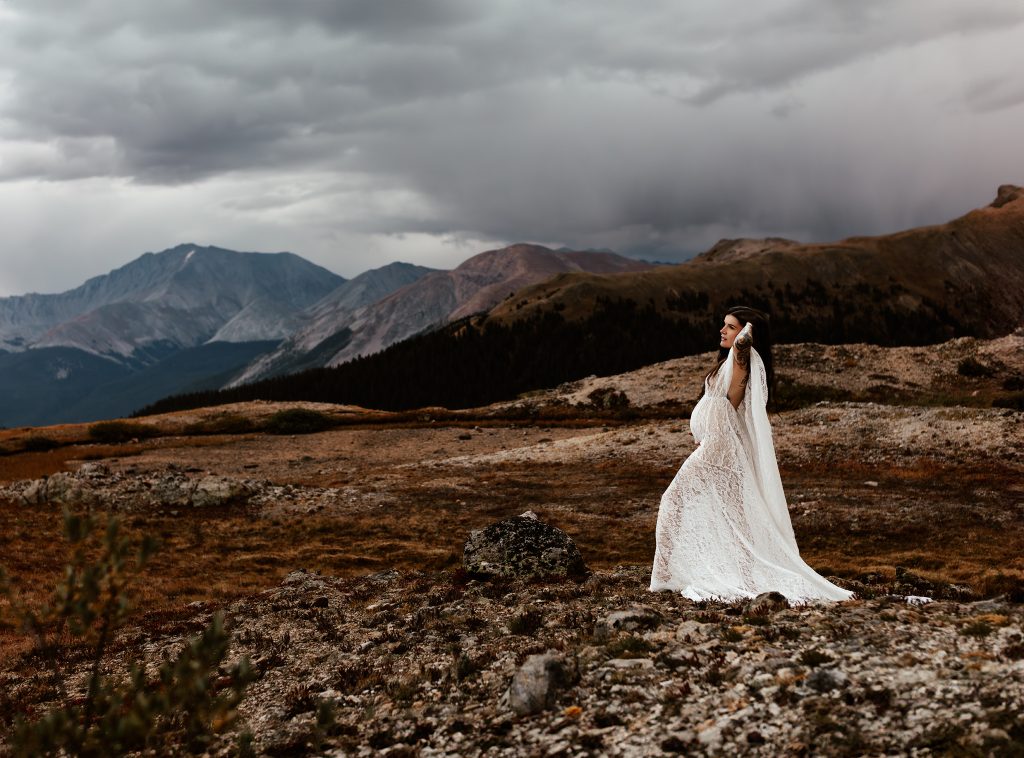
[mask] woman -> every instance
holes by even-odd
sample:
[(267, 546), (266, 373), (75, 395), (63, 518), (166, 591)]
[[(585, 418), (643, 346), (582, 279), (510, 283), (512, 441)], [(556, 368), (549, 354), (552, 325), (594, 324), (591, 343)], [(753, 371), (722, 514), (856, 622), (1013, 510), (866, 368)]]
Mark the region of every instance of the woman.
[(749, 307), (730, 308), (722, 325), (719, 362), (705, 379), (704, 392), (691, 414), (690, 426), (698, 448), (687, 458), (662, 496), (656, 530), (656, 546), (650, 590), (674, 590), (693, 600), (750, 598), (767, 591), (780, 591), (791, 603), (847, 599), (853, 594), (825, 580), (800, 558), (780, 478), (766, 408), (773, 377), (770, 331), (767, 314)]

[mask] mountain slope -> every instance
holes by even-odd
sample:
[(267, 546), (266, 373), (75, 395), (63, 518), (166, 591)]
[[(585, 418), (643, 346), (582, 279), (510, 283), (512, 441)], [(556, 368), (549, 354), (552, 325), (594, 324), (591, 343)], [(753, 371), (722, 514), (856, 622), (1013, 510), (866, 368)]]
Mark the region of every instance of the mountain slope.
[[(418, 333), (469, 314), (487, 310), (522, 287), (566, 272), (591, 272), (602, 275), (649, 269), (651, 264), (606, 252), (556, 251), (537, 245), (518, 244), (501, 249), (483, 252), (468, 259), (453, 270), (429, 273), (373, 304), (337, 318), (337, 313), (322, 319), (281, 347), (281, 356), (268, 356), (252, 366), (231, 384), (235, 385), (302, 367), (338, 365), (361, 355), (371, 354)], [(329, 337), (332, 349), (325, 349)]]
[(300, 314), (304, 324), (273, 350), (257, 358), (238, 376), (233, 378), (232, 384), (242, 383), (257, 377), (275, 375), (323, 364), (341, 347), (330, 348), (338, 343), (337, 335), (348, 336), (346, 326), (360, 309), (379, 301), (391, 293), (436, 270), (403, 262), (395, 262), (385, 266), (367, 271), (345, 282)]
[(214, 342), (191, 348), (179, 349), (166, 345), (163, 350), (152, 349), (148, 365), (120, 363), (73, 348), (42, 348), (0, 355), (0, 427), (38, 426), (60, 423), (86, 422), (126, 416), (139, 407), (171, 394), (215, 389), (223, 385), (225, 378), (276, 343), (270, 342)]
[(503, 303), (490, 312), (487, 322), (508, 324), (539, 312), (558, 311), (568, 319), (585, 319), (602, 298), (652, 304), (664, 316), (700, 315), (716, 320), (729, 305), (744, 303), (770, 311), (777, 340), (842, 342), (863, 340), (883, 344), (915, 344), (961, 335), (1000, 336), (1024, 320), (1024, 189), (1004, 184), (993, 203), (947, 223), (876, 237), (856, 237), (829, 244), (800, 244), (787, 240), (723, 240), (709, 251), (686, 263), (608, 279), (573, 273), (522, 290), (512, 302)]
[(394, 410), (440, 405), (453, 408), (478, 406), (589, 375), (610, 375), (678, 356), (704, 352), (718, 343), (717, 330), (725, 306), (744, 303), (769, 309), (777, 342), (866, 343), (882, 345), (926, 345), (958, 336), (1005, 336), (1024, 322), (1024, 190), (1006, 185), (992, 205), (945, 224), (874, 238), (856, 238), (829, 245), (801, 245), (784, 241), (748, 242), (726, 242), (688, 263), (609, 277), (565, 273), (516, 293), (485, 315), (468, 317), (333, 369), (317, 369), (220, 392), (165, 399), (146, 410), (154, 412), (253, 399), (338, 402)]
[(434, 273), (386, 298), (363, 313), (349, 327), (355, 335), (346, 347), (335, 354), (326, 364), (333, 366), (360, 355), (370, 354), (431, 327), (491, 308), (523, 287), (569, 272), (589, 272), (600, 276), (651, 269), (651, 264), (610, 253), (595, 253), (579, 251), (554, 251), (538, 245), (518, 244), (501, 249), (483, 252), (468, 259), (451, 271)]
[(239, 253), (219, 248), (181, 245), (159, 253), (148, 253), (118, 269), (64, 293), (48, 295), (33, 294), (0, 299), (0, 347), (10, 350), (51, 347), (67, 347), (124, 360), (150, 343), (165, 342), (184, 348), (210, 341), (281, 340), (302, 323), (297, 314), (346, 280), (293, 254)]
[(87, 420), (76, 415), (64, 413), (67, 408), (95, 389), (128, 378), (132, 373), (132, 367), (76, 349), (59, 347), (36, 349), (13, 353), (0, 354), (0, 427), (11, 427), (48, 424), (63, 421)]

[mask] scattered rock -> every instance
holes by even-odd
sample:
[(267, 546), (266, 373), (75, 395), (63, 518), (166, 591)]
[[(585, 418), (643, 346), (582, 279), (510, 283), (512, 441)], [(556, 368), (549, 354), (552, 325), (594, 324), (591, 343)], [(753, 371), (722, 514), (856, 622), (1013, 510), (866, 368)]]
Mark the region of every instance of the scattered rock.
[(537, 713), (553, 706), (558, 694), (572, 683), (575, 677), (575, 667), (556, 651), (549, 651), (543, 654), (531, 655), (514, 674), (507, 693), (509, 706), (516, 715), (523, 716)]
[(535, 515), (523, 515), (493, 523), (482, 530), (473, 531), (464, 547), (463, 565), (470, 575), (480, 577), (561, 578), (585, 576), (588, 570), (576, 545), (565, 532), (539, 521)]
[[(969, 605), (946, 600), (915, 609), (880, 598), (820, 607), (798, 606), (774, 614), (769, 624), (752, 624), (726, 643), (722, 636), (734, 603), (692, 603), (670, 593), (648, 593), (649, 565), (595, 572), (587, 583), (541, 583), (511, 578), (498, 595), (491, 583), (466, 581), (462, 572), (423, 573), (388, 570), (365, 576), (341, 578), (304, 571), (289, 572), (280, 586), (233, 601), (228, 609), (232, 657), (246, 655), (261, 672), (241, 703), (242, 727), (252, 730), (255, 754), (307, 753), (322, 708), (329, 706), (318, 754), (368, 756), (391, 750), (398, 755), (547, 755), (683, 753), (774, 756), (803, 752), (812, 734), (815, 755), (900, 755), (913, 743), (966, 754), (1015, 754), (1014, 718), (1024, 705), (1022, 629), (1024, 610), (1019, 604)], [(103, 666), (121, 677), (140, 650), (153, 661), (181, 650), (184, 636), (204, 627), (215, 605), (193, 605), (174, 624), (141, 629), (136, 643), (115, 648)], [(49, 672), (31, 665), (16, 672), (0, 670), (0, 685), (10, 699), (38, 698)], [(508, 620), (527, 609), (540, 609), (551, 621), (528, 635), (508, 634)], [(239, 734), (228, 732), (209, 748), (210, 755), (234, 755)], [(589, 632), (598, 625), (617, 631), (608, 643), (596, 644)], [(988, 626), (988, 634), (964, 634), (965, 624)]]
[(654, 669), (654, 661), (647, 658), (617, 658), (607, 660), (603, 665), (604, 668), (620, 669)]
[[(279, 499), (289, 487), (217, 475), (188, 476), (193, 472), (204, 473), (198, 469), (183, 471), (179, 466), (167, 465), (165, 473), (140, 474), (132, 472), (112, 473), (107, 466), (97, 463), (86, 463), (76, 472), (58, 472), (40, 479), (16, 482), (6, 487), (0, 487), (0, 495), (6, 495), (26, 504), (51, 504), (90, 507), (101, 503), (115, 511), (164, 508), (205, 508), (246, 504), (255, 498), (265, 501)], [(306, 488), (305, 492), (312, 506), (318, 507), (332, 500), (335, 491), (316, 488)]]
[(808, 687), (818, 692), (824, 693), (843, 688), (847, 684), (848, 680), (847, 676), (841, 671), (835, 669), (821, 668), (815, 668), (806, 678), (805, 682)]
[(237, 480), (226, 477), (214, 476), (208, 476), (199, 480), (191, 494), (191, 503), (193, 507), (203, 508), (228, 505), (247, 499), (252, 491), (243, 483)]
[(616, 611), (600, 619), (595, 625), (594, 636), (596, 640), (606, 640), (617, 632), (626, 631), (648, 630), (656, 628), (662, 621), (661, 614), (648, 606), (636, 605), (624, 610)]

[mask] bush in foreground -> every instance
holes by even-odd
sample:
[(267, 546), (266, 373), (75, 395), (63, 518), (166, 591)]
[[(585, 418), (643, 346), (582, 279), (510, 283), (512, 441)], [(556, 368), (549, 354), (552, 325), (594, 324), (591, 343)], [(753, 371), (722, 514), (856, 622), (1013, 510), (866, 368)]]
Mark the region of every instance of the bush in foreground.
[[(253, 678), (253, 671), (245, 657), (229, 669), (224, 689), (215, 690), (218, 671), (227, 653), (230, 639), (219, 613), (199, 636), (190, 639), (177, 657), (161, 664), (155, 677), (148, 677), (142, 664), (133, 662), (122, 682), (103, 674), (101, 668), (115, 629), (125, 621), (130, 610), (129, 587), (153, 554), (156, 542), (146, 537), (134, 551), (130, 539), (121, 534), (118, 519), (110, 517), (102, 538), (97, 539), (95, 519), (64, 512), (64, 532), (73, 552), (51, 602), (38, 609), (23, 606), (5, 574), (0, 570), (0, 593), (8, 599), (20, 625), (34, 638), (35, 647), (28, 655), (42, 662), (44, 670), (53, 672), (58, 704), (35, 721), (21, 713), (15, 718), (10, 747), (17, 756), (55, 755), (88, 756), (120, 755), (133, 750), (155, 749), (184, 744), (190, 750), (200, 750), (210, 743), (213, 733), (231, 725), (246, 686)], [(86, 649), (89, 670), (84, 693), (67, 692), (69, 651)]]

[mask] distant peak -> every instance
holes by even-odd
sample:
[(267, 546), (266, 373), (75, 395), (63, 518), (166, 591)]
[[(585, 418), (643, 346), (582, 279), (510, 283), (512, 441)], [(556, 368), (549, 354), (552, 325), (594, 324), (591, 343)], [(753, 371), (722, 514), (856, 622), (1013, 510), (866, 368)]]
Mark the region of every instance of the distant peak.
[(202, 247), (190, 242), (185, 243), (180, 243), (161, 252), (168, 253), (180, 253), (190, 251), (194, 251)]
[(799, 245), (800, 243), (790, 239), (776, 237), (756, 238), (721, 239), (707, 251), (696, 257), (706, 261), (736, 260), (754, 257), (770, 250), (790, 248)]
[(490, 252), (497, 253), (514, 254), (537, 253), (535, 252), (546, 253), (555, 253), (551, 249), (541, 245), (523, 242), (518, 242), (501, 249)]
[(1024, 195), (1024, 188), (1016, 185), (1008, 184), (1000, 186), (997, 191), (997, 197), (989, 206), (995, 208), (1000, 208), (1009, 203), (1019, 199)]

